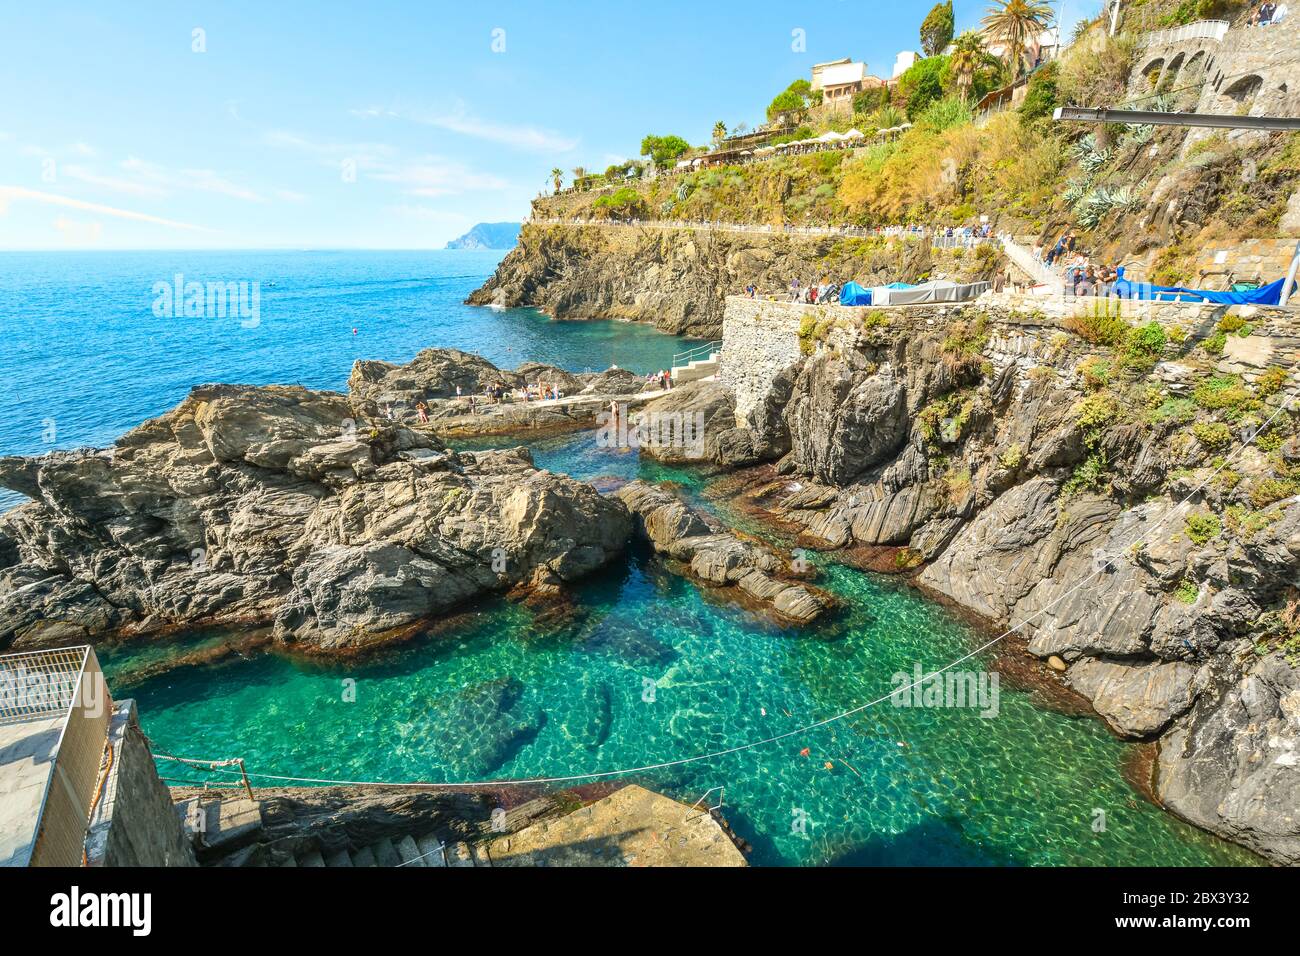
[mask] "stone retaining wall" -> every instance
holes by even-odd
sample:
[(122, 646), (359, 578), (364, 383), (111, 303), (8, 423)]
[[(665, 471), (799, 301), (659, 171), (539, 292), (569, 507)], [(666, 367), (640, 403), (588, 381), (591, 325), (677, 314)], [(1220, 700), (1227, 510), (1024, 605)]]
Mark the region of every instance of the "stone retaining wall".
[[(834, 303), (813, 305), (732, 297), (726, 300), (719, 379), (735, 395), (738, 424), (746, 424), (750, 413), (766, 399), (779, 373), (803, 358), (799, 331), (806, 319), (810, 327), (834, 330), (833, 342), (845, 341), (843, 334), (859, 335), (869, 320), (896, 333), (940, 328), (958, 321), (989, 320), (992, 350), (1024, 355), (1044, 347), (1054, 337), (1069, 330), (1069, 318), (1103, 307), (1135, 324), (1156, 320), (1188, 349), (1217, 332), (1220, 321), (1227, 315), (1237, 315), (1249, 322), (1249, 335), (1228, 334), (1218, 368), (1252, 379), (1270, 366), (1293, 368), (1300, 362), (1300, 310), (1289, 308), (1051, 297), (1006, 292), (985, 294), (975, 303), (880, 307), (844, 307)], [(825, 347), (826, 341), (812, 336), (808, 349)]]
[(91, 818), (86, 841), (86, 854), (89, 866), (120, 867), (196, 866), (196, 862), (173, 806), (171, 794), (158, 775), (149, 745), (139, 726), (134, 700), (116, 701), (108, 732), (108, 742), (113, 751), (113, 761)]

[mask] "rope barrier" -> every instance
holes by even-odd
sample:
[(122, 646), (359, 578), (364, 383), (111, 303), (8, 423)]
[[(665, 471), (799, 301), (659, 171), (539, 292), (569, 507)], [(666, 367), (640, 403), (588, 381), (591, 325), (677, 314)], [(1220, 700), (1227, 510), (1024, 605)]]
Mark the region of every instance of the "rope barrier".
[[(507, 786), (571, 783), (656, 771), (719, 758), (759, 748), (806, 733), (848, 718), (912, 689), (995, 646), (1078, 591), (1113, 565), (1115, 559), (1107, 557), (1104, 563), (1069, 589), (1024, 619), (968, 653), (902, 687), (835, 715), (777, 734), (743, 744), (686, 757), (618, 769), (553, 776), (461, 782), (394, 782), (303, 777), (220, 769), (231, 764), (239, 764), (238, 760), (210, 761), (169, 755), (158, 759), (169, 759), (189, 764), (206, 765), (214, 772), (278, 781), (328, 785), (476, 789)], [(1274, 413), (1212, 471), (1210, 475), (1173, 507), (1143, 535), (1135, 537), (1120, 549), (1120, 554), (1148, 541), (1178, 510), (1206, 487), (1284, 412), (1289, 410), (1294, 397), (1286, 396)]]

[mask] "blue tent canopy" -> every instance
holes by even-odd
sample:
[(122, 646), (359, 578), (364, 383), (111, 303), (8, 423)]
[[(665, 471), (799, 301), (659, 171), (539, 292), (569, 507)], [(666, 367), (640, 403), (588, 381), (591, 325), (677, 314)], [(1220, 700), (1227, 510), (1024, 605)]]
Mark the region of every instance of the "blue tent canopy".
[(843, 287), (840, 294), (840, 304), (846, 306), (868, 306), (872, 304), (872, 295), (870, 290), (853, 281), (848, 281)]
[(1165, 287), (1132, 282), (1123, 277), (1123, 268), (1118, 270), (1119, 278), (1113, 286), (1114, 295), (1123, 298), (1157, 301), (1205, 302), (1228, 305), (1248, 304), (1253, 305), (1280, 305), (1282, 288), (1286, 280), (1282, 279), (1256, 289), (1240, 291), (1220, 291), (1196, 290), (1179, 287)]

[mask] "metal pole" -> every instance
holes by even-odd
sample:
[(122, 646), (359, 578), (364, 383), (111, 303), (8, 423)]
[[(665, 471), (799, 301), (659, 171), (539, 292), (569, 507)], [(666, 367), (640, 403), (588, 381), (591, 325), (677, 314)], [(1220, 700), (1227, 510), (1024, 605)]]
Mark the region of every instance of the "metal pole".
[(1112, 36), (1116, 34), (1118, 28), (1121, 0), (1112, 0), (1112, 14), (1110, 28), (1109, 32)]
[(238, 761), (242, 779), (244, 785), (249, 799), (254, 800), (253, 792), (245, 769), (244, 761), (241, 757)]
[(1297, 242), (1296, 251), (1293, 257), (1287, 277), (1282, 287), (1279, 303), (1280, 306), (1285, 306), (1296, 284), (1297, 272), (1300, 271), (1300, 242)]
[(1278, 130), (1291, 131), (1300, 130), (1300, 117), (1241, 116), (1228, 114), (1150, 111), (1068, 106), (1056, 108), (1053, 118), (1057, 121), (1076, 121), (1108, 124), (1173, 126), (1254, 130)]

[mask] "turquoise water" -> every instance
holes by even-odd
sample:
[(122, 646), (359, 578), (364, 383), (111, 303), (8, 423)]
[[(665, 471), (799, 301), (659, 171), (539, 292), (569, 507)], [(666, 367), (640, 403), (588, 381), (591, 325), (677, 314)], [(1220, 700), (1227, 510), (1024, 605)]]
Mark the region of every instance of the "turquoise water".
[[(934, 667), (965, 653), (979, 638), (965, 624), (897, 583), (824, 561), (821, 582), (849, 602), (844, 613), (799, 633), (751, 615), (665, 569), (640, 549), (627, 562), (582, 584), (567, 612), (541, 615), (503, 600), (482, 601), (421, 639), (363, 663), (323, 664), (268, 654), (229, 657), (227, 662), (158, 670), (179, 654), (222, 647), (241, 635), (199, 634), (102, 650), (114, 694), (138, 699), (142, 723), (160, 752), (208, 758), (244, 757), (254, 773), (380, 781), (451, 781), (568, 775), (677, 760), (767, 737), (826, 718), (889, 692), (894, 673)], [(0, 408), (0, 455), (106, 442), (175, 404), (193, 384), (207, 381), (278, 382), (341, 389), (356, 357), (404, 361), (427, 345), (455, 346), (483, 353), (503, 366), (536, 359), (576, 370), (619, 365), (646, 372), (687, 346), (650, 328), (618, 323), (553, 323), (531, 310), (493, 311), (459, 304), (493, 268), (498, 253), (341, 253), (0, 254), (0, 367), (9, 390)], [(692, 802), (711, 789), (761, 864), (1229, 864), (1259, 861), (1160, 812), (1126, 784), (1121, 770), (1132, 749), (1112, 738), (1098, 721), (1055, 712), (1004, 679), (997, 717), (983, 719), (970, 709), (877, 708), (761, 748), (628, 777)], [(644, 462), (628, 451), (597, 448), (590, 433), (529, 442), (539, 466), (589, 479), (641, 477), (676, 482), (697, 504), (757, 532), (700, 473)], [(230, 320), (156, 319), (151, 312), (151, 285), (178, 272), (201, 279), (262, 281), (261, 322), (251, 331)], [(202, 776), (163, 761), (163, 773), (186, 780)], [(1105, 813), (1105, 831), (1093, 832), (1098, 810)]]
[[(270, 655), (217, 667), (187, 668), (132, 684), (130, 674), (158, 651), (105, 654), (110, 679), (139, 700), (146, 729), (159, 748), (186, 756), (247, 758), (250, 769), (291, 776), (366, 781), (462, 781), (570, 775), (673, 761), (769, 737), (829, 717), (890, 691), (892, 674), (940, 665), (965, 653), (979, 640), (970, 628), (899, 583), (822, 560), (821, 583), (850, 601), (845, 614), (800, 633), (754, 616), (666, 570), (652, 555), (637, 549), (628, 563), (580, 586), (571, 613), (544, 617), (502, 599), (484, 603), (415, 643), (362, 665), (321, 665)], [(981, 718), (975, 710), (876, 706), (850, 718), (757, 749), (627, 777), (690, 802), (721, 786), (728, 820), (754, 845), (753, 862), (768, 865), (878, 864), (959, 865), (1226, 865), (1258, 862), (1248, 854), (1201, 833), (1148, 803), (1124, 781), (1121, 766), (1131, 751), (1091, 718), (1071, 717), (1042, 707), (1031, 692), (1002, 681), (997, 717)], [(593, 436), (580, 433), (533, 444), (538, 465), (592, 479), (609, 476), (675, 481), (691, 499), (737, 525), (748, 523), (715, 498), (701, 474), (641, 461), (629, 453), (596, 448)], [(355, 701), (345, 701), (346, 680), (355, 681)], [(1093, 832), (1098, 811), (1104, 812), (1105, 832)]]

